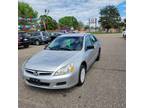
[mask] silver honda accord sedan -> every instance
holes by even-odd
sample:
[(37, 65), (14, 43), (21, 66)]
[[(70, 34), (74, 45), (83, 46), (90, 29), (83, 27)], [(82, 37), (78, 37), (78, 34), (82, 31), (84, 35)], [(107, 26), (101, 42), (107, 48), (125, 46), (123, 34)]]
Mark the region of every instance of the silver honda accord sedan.
[(58, 37), (48, 45), (42, 51), (37, 54), (26, 60), (22, 67), (23, 76), (26, 83), (27, 84), (31, 86), (49, 89), (58, 89), (69, 88), (76, 85), (81, 85), (85, 82), (86, 73), (92, 64), (100, 59), (101, 48), (100, 41), (94, 35), (86, 33), (80, 34), (82, 33), (75, 33), (73, 34), (65, 34)]

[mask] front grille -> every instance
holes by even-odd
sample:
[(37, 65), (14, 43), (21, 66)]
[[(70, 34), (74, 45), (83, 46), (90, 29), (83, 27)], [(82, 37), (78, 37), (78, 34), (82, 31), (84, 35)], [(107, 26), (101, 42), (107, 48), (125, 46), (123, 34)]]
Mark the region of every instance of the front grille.
[(26, 70), (27, 73), (33, 74), (33, 72), (29, 70)]
[(51, 75), (53, 73), (39, 73), (39, 75)]
[(30, 74), (32, 74), (36, 76), (46, 76), (47, 75), (49, 76), (53, 73), (50, 71), (40, 71), (36, 70), (26, 69), (25, 71)]

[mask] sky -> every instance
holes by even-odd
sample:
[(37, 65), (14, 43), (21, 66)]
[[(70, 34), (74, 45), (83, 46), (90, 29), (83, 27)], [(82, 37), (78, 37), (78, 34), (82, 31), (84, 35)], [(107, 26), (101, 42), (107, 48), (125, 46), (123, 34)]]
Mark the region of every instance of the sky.
[(29, 4), (37, 11), (38, 11), (39, 15), (41, 15), (45, 14), (44, 10), (46, 9), (50, 12), (47, 14), (53, 18), (58, 21), (61, 17), (68, 16), (74, 16), (79, 20), (77, 21), (81, 21), (85, 24), (88, 24), (88, 19), (91, 18), (97, 18), (99, 17), (99, 13), (100, 9), (107, 5), (115, 5), (118, 9), (122, 18), (125, 18), (126, 16), (126, 1), (124, 0), (18, 0), (25, 2)]

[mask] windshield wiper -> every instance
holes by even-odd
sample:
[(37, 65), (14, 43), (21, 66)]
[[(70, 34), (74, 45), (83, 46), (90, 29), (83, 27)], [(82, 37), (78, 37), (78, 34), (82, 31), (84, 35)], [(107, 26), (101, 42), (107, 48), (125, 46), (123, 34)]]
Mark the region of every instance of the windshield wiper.
[(48, 47), (50, 50), (65, 50), (70, 51), (73, 50), (65, 47), (60, 48)]
[(51, 50), (58, 50), (58, 48), (51, 47), (47, 47)]
[(63, 49), (63, 47), (59, 49), (64, 50), (66, 50), (71, 51), (72, 49), (64, 47)]

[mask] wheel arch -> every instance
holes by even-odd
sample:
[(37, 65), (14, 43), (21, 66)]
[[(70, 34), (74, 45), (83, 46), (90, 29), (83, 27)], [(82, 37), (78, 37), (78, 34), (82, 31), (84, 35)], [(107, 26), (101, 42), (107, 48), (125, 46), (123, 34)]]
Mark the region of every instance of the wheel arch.
[(86, 69), (87, 72), (87, 65), (86, 61), (84, 61), (80, 64), (83, 65), (84, 65)]

